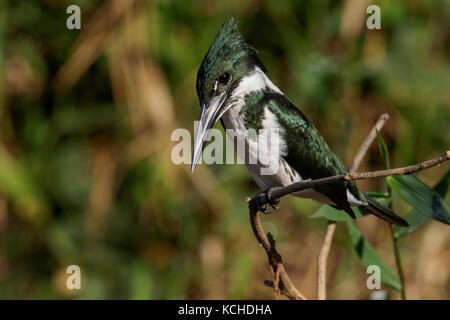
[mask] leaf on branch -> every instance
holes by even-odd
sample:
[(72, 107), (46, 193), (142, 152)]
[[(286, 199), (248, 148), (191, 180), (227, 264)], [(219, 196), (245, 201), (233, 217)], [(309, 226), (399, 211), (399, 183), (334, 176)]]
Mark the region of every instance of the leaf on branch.
[(347, 222), (348, 229), (351, 241), (354, 248), (358, 256), (365, 266), (376, 265), (380, 268), (381, 274), (381, 282), (391, 289), (399, 292), (401, 289), (401, 283), (399, 278), (389, 265), (380, 257), (369, 243), (364, 239), (359, 231), (356, 227), (353, 222)]
[(417, 178), (410, 176), (393, 176), (387, 178), (387, 182), (396, 193), (405, 201), (422, 214), (436, 220), (446, 224), (450, 224), (450, 207), (437, 192), (430, 188)]
[(450, 169), (433, 189), (430, 188), (418, 179), (411, 176), (394, 176), (388, 178), (388, 182), (393, 190), (404, 200), (414, 208), (404, 217), (411, 226), (407, 228), (403, 228), (395, 227), (395, 233), (398, 238), (399, 237), (409, 234), (418, 228), (430, 218), (431, 218), (444, 223), (449, 224), (450, 220), (450, 214), (449, 207), (443, 199), (447, 192), (449, 184), (450, 174)]

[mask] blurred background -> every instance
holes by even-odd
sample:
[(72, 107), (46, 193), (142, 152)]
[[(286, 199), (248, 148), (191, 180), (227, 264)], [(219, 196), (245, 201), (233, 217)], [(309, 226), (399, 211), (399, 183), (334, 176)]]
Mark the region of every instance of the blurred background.
[[(192, 132), (200, 110), (195, 90), (196, 71), (223, 21), (230, 16), (236, 17), (242, 34), (259, 52), (273, 82), (309, 117), (347, 166), (379, 115), (387, 111), (391, 117), (382, 134), (389, 148), (392, 166), (405, 166), (440, 156), (450, 146), (450, 1), (347, 0), (343, 1), (278, 1), (244, 0), (223, 1), (127, 0), (59, 0), (25, 1), (0, 0), (0, 298), (5, 299), (186, 299), (273, 299), (273, 291), (262, 283), (270, 277), (267, 259), (251, 232), (245, 198), (259, 191), (243, 165), (200, 165), (192, 175), (189, 165), (174, 165), (170, 160), (172, 130), (183, 127)], [(309, 299), (315, 295), (316, 258), (327, 220), (309, 218), (321, 205), (308, 200), (284, 198), (277, 214), (262, 217), (265, 230), (273, 234), (293, 282)], [(431, 220), (400, 242), (405, 272), (408, 299), (450, 299), (450, 235), (448, 226)], [(366, 288), (367, 272), (352, 248), (345, 226), (338, 224), (329, 260), (328, 293), (331, 299), (370, 299), (371, 291)], [(391, 238), (387, 224), (369, 215), (356, 221), (364, 237), (395, 270)], [(365, 27), (366, 7), (372, 3), (381, 7), (381, 30), (369, 30)], [(81, 266), (82, 290), (66, 289), (66, 267), (73, 264)], [(424, 182), (433, 186), (448, 170), (448, 163), (416, 174)], [(66, 29), (67, 7), (75, 3), (81, 7), (81, 30)], [(383, 169), (383, 163), (375, 142), (359, 170)], [(384, 179), (358, 182), (364, 190), (386, 190)], [(411, 208), (396, 198), (393, 205), (401, 215)], [(391, 299), (399, 299), (399, 293), (391, 292)]]

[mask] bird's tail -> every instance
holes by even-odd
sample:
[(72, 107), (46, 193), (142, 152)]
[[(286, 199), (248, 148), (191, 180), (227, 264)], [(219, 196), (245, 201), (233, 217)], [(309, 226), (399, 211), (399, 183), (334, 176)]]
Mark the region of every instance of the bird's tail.
[(371, 213), (380, 218), (390, 223), (400, 226), (404, 227), (408, 227), (409, 225), (407, 221), (397, 215), (390, 209), (381, 204), (366, 194), (365, 193), (365, 197), (367, 200), (367, 206), (364, 207), (369, 210)]

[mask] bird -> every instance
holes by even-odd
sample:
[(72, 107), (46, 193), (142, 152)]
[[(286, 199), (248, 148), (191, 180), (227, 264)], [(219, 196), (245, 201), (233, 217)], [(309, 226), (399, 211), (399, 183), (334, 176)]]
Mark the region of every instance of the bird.
[[(246, 161), (245, 165), (261, 190), (267, 192), (270, 188), (284, 186), (301, 181), (316, 179), (349, 173), (343, 163), (331, 149), (316, 127), (307, 118), (268, 77), (267, 70), (259, 58), (256, 50), (246, 42), (238, 29), (235, 19), (231, 17), (224, 22), (203, 59), (197, 72), (196, 89), (201, 108), (199, 122), (195, 133), (191, 166), (193, 172), (201, 156), (205, 143), (208, 139), (208, 131), (220, 120), (229, 137), (243, 143), (244, 147), (239, 156), (254, 155), (256, 161)], [(330, 184), (322, 185), (291, 194), (296, 197), (308, 198), (344, 211), (355, 220), (355, 215), (351, 207), (356, 206), (364, 208), (370, 213), (390, 223), (407, 228), (408, 223), (391, 210), (360, 190), (355, 181), (342, 181)], [(273, 152), (267, 144), (256, 143), (271, 130), (278, 132), (278, 138), (272, 140), (278, 144), (278, 152)], [(266, 201), (274, 208), (280, 201), (269, 197)], [(263, 173), (261, 169), (264, 165), (275, 170)], [(268, 206), (262, 207), (258, 205), (261, 211), (266, 212)]]

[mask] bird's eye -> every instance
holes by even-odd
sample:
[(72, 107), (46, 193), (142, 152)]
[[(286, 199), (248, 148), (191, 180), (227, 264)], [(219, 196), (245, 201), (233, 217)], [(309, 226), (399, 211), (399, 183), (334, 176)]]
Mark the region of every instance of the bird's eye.
[(223, 73), (222, 73), (218, 80), (219, 82), (220, 83), (224, 85), (228, 83), (230, 81), (231, 77), (230, 73), (229, 72), (225, 72)]

